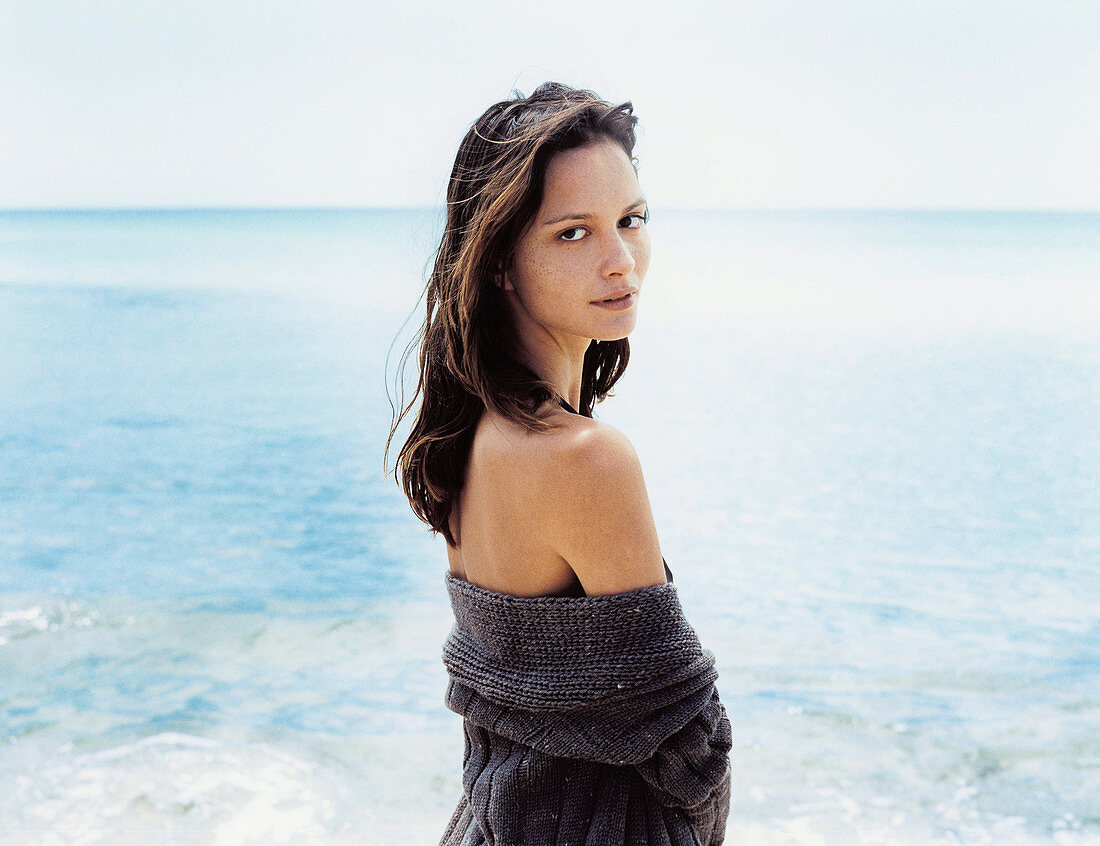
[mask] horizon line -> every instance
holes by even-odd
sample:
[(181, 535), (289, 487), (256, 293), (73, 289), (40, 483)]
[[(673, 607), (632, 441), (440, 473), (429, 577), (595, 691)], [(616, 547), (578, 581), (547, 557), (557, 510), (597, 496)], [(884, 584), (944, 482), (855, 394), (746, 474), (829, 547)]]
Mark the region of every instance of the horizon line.
[[(17, 206), (0, 208), (0, 214), (19, 213), (124, 212), (326, 212), (439, 211), (444, 208), (444, 204), (428, 205), (189, 205), (79, 206)], [(833, 206), (819, 205), (797, 206), (657, 206), (661, 211), (680, 212), (752, 212), (845, 212), (873, 213), (909, 212), (942, 213), (946, 212), (967, 213), (1018, 213), (1023, 212), (1053, 214), (1100, 214), (1100, 207), (988, 206)]]

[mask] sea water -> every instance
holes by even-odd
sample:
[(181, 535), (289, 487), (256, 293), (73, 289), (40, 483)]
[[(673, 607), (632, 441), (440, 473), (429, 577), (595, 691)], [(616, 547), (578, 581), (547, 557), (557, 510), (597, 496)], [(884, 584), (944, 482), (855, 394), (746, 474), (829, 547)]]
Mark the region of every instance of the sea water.
[[(445, 548), (416, 521), (382, 461), (399, 356), (422, 314), (417, 300), (440, 223), (438, 210), (349, 211), (12, 212), (0, 214), (0, 844), (436, 844), (461, 793), (462, 721), (445, 708), (441, 647), (453, 621), (444, 586)], [(1100, 843), (1100, 214), (949, 212), (652, 212), (653, 263), (641, 295), (628, 372), (596, 415), (627, 433), (641, 457), (662, 547), (689, 618), (718, 662), (720, 693), (735, 727), (730, 844), (1078, 844)]]

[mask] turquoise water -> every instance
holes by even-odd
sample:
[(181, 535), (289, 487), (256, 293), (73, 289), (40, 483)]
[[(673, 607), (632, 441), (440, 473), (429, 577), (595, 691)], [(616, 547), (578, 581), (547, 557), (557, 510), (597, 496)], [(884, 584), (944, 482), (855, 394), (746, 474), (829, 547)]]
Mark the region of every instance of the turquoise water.
[[(384, 377), (387, 350), (414, 306), (439, 219), (432, 210), (0, 213), (0, 738), (0, 843), (436, 843), (461, 790), (461, 721), (444, 707), (440, 649), (450, 627), (443, 546), (415, 521), (380, 460), (390, 416)], [(690, 619), (719, 660), (720, 690), (735, 726), (735, 795), (729, 843), (1100, 843), (1100, 496), (1100, 301), (1100, 215), (985, 213), (653, 212), (654, 254), (627, 376), (597, 415), (629, 434), (642, 459), (662, 545)]]

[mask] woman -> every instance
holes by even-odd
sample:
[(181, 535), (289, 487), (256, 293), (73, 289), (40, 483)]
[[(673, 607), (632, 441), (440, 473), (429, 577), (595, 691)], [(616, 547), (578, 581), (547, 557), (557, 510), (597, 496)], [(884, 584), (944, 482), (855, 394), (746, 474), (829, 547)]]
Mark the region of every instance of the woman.
[[(420, 334), (419, 410), (395, 468), (415, 513), (448, 541), (449, 570), (444, 576), (457, 622), (443, 650), (451, 678), (445, 702), (465, 718), (464, 793), (442, 840), (443, 844), (722, 843), (729, 800), (730, 725), (715, 689), (714, 656), (702, 648), (684, 616), (663, 559), (637, 455), (624, 434), (590, 416), (624, 372), (649, 256), (648, 211), (635, 174), (633, 106), (607, 103), (589, 92), (547, 82), (531, 94), (493, 104), (474, 124), (461, 143), (448, 186), (446, 227), (427, 288), (427, 317)], [(397, 415), (389, 440), (411, 405)]]

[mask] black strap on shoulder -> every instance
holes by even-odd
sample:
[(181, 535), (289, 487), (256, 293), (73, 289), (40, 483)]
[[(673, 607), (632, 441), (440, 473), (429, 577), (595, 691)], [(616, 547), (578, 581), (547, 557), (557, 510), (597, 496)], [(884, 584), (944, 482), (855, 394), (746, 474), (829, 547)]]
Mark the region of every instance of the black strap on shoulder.
[(563, 398), (559, 397), (560, 403), (562, 407), (571, 413), (579, 416), (583, 416), (576, 410)]

